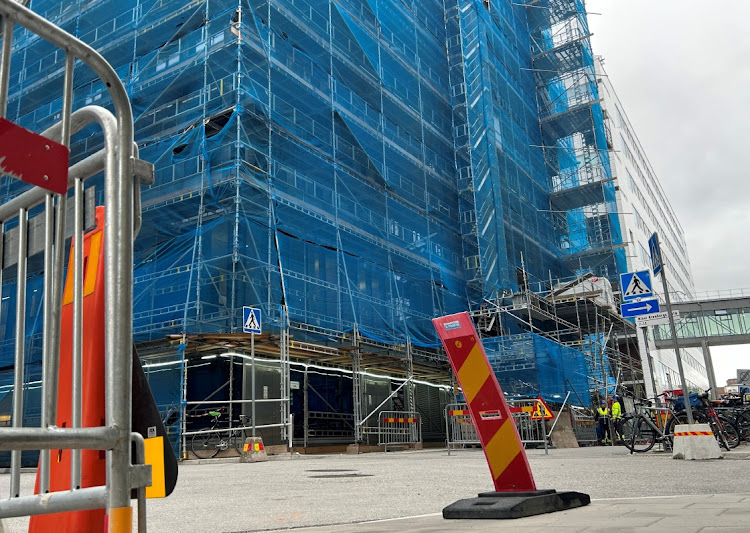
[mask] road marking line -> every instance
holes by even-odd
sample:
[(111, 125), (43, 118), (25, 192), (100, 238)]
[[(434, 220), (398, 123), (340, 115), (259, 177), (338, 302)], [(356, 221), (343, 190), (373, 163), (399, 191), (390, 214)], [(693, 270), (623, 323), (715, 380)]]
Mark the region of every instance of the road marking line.
[(356, 523), (364, 524), (377, 523), (394, 521), (401, 520), (407, 520), (411, 519), (431, 517), (438, 516), (442, 516), (442, 512), (437, 513), (433, 513), (418, 515), (409, 516), (384, 519), (367, 521), (363, 522), (358, 522)]
[(702, 495), (696, 494), (685, 494), (683, 495), (675, 495), (653, 496), (629, 497), (623, 497), (603, 498), (591, 499), (592, 502), (597, 501), (610, 501), (633, 500), (656, 499), (669, 499), (685, 497), (696, 497)]

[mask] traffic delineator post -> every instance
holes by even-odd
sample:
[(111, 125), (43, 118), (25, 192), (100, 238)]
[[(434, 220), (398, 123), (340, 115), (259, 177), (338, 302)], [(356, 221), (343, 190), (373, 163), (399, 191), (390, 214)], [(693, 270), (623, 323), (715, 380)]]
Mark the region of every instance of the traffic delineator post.
[(467, 312), (432, 319), (463, 393), (487, 461), (495, 488), (494, 492), (481, 493), (478, 497), (458, 501), (443, 509), (443, 518), (516, 518), (580, 507), (590, 503), (590, 497), (586, 494), (575, 492), (557, 492), (551, 489), (537, 490), (523, 446), (512, 418), (512, 414), (489, 362), (473, 323)]

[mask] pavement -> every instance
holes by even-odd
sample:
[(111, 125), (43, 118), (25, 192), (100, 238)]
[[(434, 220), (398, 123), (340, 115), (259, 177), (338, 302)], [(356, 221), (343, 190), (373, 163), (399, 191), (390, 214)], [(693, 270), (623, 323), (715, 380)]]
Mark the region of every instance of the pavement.
[[(279, 456), (267, 462), (242, 464), (228, 459), (181, 463), (176, 491), (168, 498), (148, 501), (148, 532), (209, 532), (242, 533), (255, 531), (346, 532), (519, 531), (585, 531), (589, 532), (644, 531), (674, 532), (750, 531), (750, 486), (747, 482), (750, 457), (750, 446), (746, 444), (724, 455), (724, 459), (701, 461), (673, 460), (670, 454), (655, 452), (630, 455), (624, 447), (596, 447), (573, 449), (527, 450), (537, 487), (584, 492), (592, 496), (591, 504), (583, 508), (512, 520), (443, 520), (442, 507), (493, 489), (489, 471), (481, 450), (461, 450), (449, 454), (443, 449), (348, 455), (344, 454)], [(8, 519), (4, 533), (26, 531), (27, 518)], [(22, 474), (22, 490), (28, 494), (33, 486), (34, 474)], [(0, 498), (4, 497), (10, 482), (6, 474), (0, 477)]]

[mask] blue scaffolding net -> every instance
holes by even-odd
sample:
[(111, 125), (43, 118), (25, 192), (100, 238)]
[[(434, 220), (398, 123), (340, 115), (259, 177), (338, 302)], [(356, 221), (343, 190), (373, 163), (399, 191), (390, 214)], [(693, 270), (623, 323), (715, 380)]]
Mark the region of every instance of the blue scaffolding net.
[(503, 391), (509, 399), (541, 396), (547, 402), (562, 403), (570, 392), (568, 402), (576, 405), (589, 407), (592, 403), (589, 394), (589, 373), (587, 359), (583, 352), (559, 344), (553, 341), (532, 333), (481, 339), (487, 356)]
[[(356, 331), (378, 342), (432, 348), (438, 345), (431, 318), (478, 307), (482, 300), (518, 289), (517, 269), (521, 267), (537, 279), (558, 278), (586, 268), (612, 279), (625, 265), (601, 107), (598, 100), (585, 11), (582, 0), (540, 0), (531, 5), (505, 0), (335, 0), (31, 0), (29, 7), (101, 52), (122, 79), (131, 97), (140, 157), (155, 165), (155, 184), (143, 190), (143, 224), (135, 249), (134, 334), (139, 343), (172, 334), (241, 331), (242, 306), (260, 307), (267, 332), (303, 325), (294, 338), (327, 341), (324, 332)], [(54, 88), (62, 83), (64, 56), (45, 42), (17, 28), (11, 72), (8, 118), (37, 132), (57, 123), (62, 105)], [(3, 276), (0, 342), (0, 394), (8, 391), (12, 366), (15, 294), (13, 271)], [(27, 301), (27, 380), (39, 380), (41, 348), (40, 318), (42, 287)], [(73, 82), (74, 108), (89, 105), (111, 106), (104, 86), (79, 68)], [(72, 137), (72, 160), (77, 161), (101, 148), (103, 139), (89, 128)], [(19, 193), (19, 183), (2, 178), (0, 192), (7, 198)], [(155, 374), (150, 375), (167, 391), (175, 388)], [(175, 393), (165, 393), (164, 407), (178, 400)], [(30, 262), (29, 274), (41, 269), (40, 261)]]

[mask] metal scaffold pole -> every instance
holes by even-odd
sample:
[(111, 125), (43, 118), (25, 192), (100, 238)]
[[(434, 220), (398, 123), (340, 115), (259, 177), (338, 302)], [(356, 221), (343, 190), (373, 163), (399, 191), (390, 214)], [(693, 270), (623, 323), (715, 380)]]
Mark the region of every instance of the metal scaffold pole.
[(303, 447), (307, 448), (308, 444), (309, 424), (309, 384), (308, 367), (305, 367), (303, 377), (303, 443)]
[(351, 352), (352, 365), (353, 399), (353, 411), (355, 438), (355, 443), (361, 443), (363, 438), (362, 417), (361, 375), (361, 356), (359, 348), (359, 333), (357, 324), (355, 324), (353, 330), (353, 345), (354, 349)]
[(289, 359), (289, 323), (285, 308), (282, 316), (283, 324), (281, 329), (280, 350), (280, 384), (281, 400), (280, 404), (281, 418), (281, 439), (284, 443), (289, 437), (288, 433), (288, 428), (290, 417), (290, 378), (289, 374), (290, 370)]

